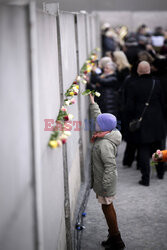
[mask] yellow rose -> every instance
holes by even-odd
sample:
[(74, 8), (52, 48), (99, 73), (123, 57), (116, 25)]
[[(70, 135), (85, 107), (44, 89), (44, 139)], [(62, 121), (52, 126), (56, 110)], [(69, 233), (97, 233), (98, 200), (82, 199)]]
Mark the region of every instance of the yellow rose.
[(58, 142), (55, 140), (51, 140), (50, 142), (49, 140), (49, 145), (50, 147), (55, 148), (58, 146)]
[(74, 95), (74, 92), (69, 92), (69, 95), (72, 96)]

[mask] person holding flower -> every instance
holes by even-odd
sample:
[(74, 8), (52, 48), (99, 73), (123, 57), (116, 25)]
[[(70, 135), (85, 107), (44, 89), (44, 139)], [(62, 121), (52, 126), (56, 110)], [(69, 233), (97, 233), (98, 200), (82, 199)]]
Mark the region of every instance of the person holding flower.
[(119, 86), (115, 72), (116, 68), (116, 67), (115, 63), (111, 62), (106, 62), (108, 63), (105, 63), (102, 69), (103, 73), (100, 75), (99, 76), (96, 72), (96, 69), (94, 68), (91, 73), (90, 79), (88, 82), (88, 86), (86, 86), (90, 89), (91, 88), (98, 91), (101, 95), (99, 99), (98, 97), (97, 103), (99, 104), (100, 109), (102, 112), (103, 113), (109, 113), (114, 114), (117, 118), (118, 112), (118, 90)]
[(152, 160), (155, 162), (161, 162), (162, 161), (163, 162), (167, 162), (167, 150), (161, 150), (163, 151), (157, 150), (152, 156)]
[(91, 140), (93, 144), (92, 151), (91, 165), (92, 167), (92, 181), (91, 186), (96, 194), (99, 203), (101, 203), (103, 213), (104, 213), (109, 230), (109, 235), (107, 240), (102, 242), (102, 245), (107, 249), (115, 249), (119, 250), (125, 248), (125, 245), (122, 239), (118, 228), (117, 219), (116, 213), (113, 205), (113, 201), (116, 193), (117, 173), (116, 161), (117, 147), (120, 143), (122, 137), (120, 132), (116, 129), (117, 121), (116, 117), (114, 115), (107, 113), (101, 113), (98, 104), (94, 100), (94, 96), (90, 95), (90, 107), (91, 117), (95, 123), (95, 131), (96, 131)]

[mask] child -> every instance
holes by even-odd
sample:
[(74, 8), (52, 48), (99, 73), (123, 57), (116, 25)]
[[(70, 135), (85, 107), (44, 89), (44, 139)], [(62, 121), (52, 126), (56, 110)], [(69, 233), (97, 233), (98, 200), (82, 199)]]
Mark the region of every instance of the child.
[(152, 156), (153, 161), (156, 162), (162, 161), (163, 162), (167, 161), (167, 150), (162, 150), (164, 151), (157, 150)]
[(113, 200), (116, 193), (117, 172), (116, 163), (117, 146), (120, 144), (122, 136), (120, 132), (116, 129), (117, 121), (115, 116), (111, 114), (107, 113), (101, 114), (98, 104), (94, 102), (94, 97), (90, 94), (90, 106), (91, 116), (95, 122), (95, 128), (96, 132), (93, 136), (91, 141), (93, 142), (92, 153), (92, 187), (96, 194), (98, 200), (102, 205), (102, 210), (105, 216), (109, 229), (109, 235), (107, 240), (102, 242), (102, 245), (107, 249), (115, 249), (119, 250), (125, 248), (125, 245), (122, 239), (118, 228), (117, 221), (116, 213), (113, 204)]

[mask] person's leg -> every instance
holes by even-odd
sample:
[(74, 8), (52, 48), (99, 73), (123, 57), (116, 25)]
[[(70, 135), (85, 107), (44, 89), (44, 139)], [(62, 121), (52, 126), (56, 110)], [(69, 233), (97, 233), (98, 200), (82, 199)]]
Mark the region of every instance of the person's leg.
[(138, 147), (138, 165), (140, 169), (142, 176), (141, 181), (138, 183), (140, 184), (148, 186), (149, 185), (150, 177), (150, 159), (151, 145), (149, 144), (140, 144)]
[(119, 233), (116, 214), (114, 207), (112, 202), (110, 205), (106, 205), (102, 204), (102, 209), (105, 216), (106, 220), (107, 223), (109, 228), (109, 232), (110, 236), (115, 235), (117, 235)]
[(106, 205), (102, 204), (102, 209), (106, 219), (107, 224), (109, 228), (109, 236), (107, 240), (102, 242), (102, 244), (105, 248), (106, 249), (124, 249), (125, 245), (122, 239), (118, 228), (117, 219), (116, 213), (112, 202), (110, 205)]
[(123, 165), (127, 165), (127, 166), (131, 167), (132, 164), (135, 159), (136, 145), (132, 143), (127, 142), (125, 152), (124, 151)]

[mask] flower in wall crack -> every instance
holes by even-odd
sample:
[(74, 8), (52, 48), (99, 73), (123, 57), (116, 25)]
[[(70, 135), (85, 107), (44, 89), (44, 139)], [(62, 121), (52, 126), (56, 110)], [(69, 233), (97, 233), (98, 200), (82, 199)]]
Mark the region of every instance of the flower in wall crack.
[(65, 106), (69, 106), (70, 105), (70, 101), (69, 100), (65, 100), (64, 103)]
[(87, 82), (84, 78), (81, 82), (83, 83), (81, 84), (87, 84)]
[(81, 78), (80, 76), (77, 76), (76, 80), (78, 81), (76, 82), (80, 82)]
[(71, 121), (74, 117), (72, 114), (68, 114), (69, 121), (70, 119)]
[(69, 102), (70, 106), (72, 104), (75, 104), (75, 99), (73, 97)]
[(61, 142), (64, 144), (66, 143), (68, 137), (64, 134), (63, 133), (60, 137)]
[(73, 90), (72, 92), (71, 90), (69, 93), (70, 96), (73, 96), (74, 94)]
[(65, 131), (64, 130), (63, 135), (70, 136), (71, 136), (71, 132), (69, 131)]
[(58, 147), (62, 146), (62, 142), (59, 138), (59, 140), (57, 140)]
[(58, 143), (57, 140), (50, 140), (48, 145), (52, 148), (57, 148), (58, 147)]
[(79, 85), (73, 87), (74, 93), (75, 95), (75, 91), (77, 94), (79, 91)]
[(87, 78), (87, 76), (83, 74), (82, 77), (82, 78), (86, 80)]
[(67, 109), (63, 106), (62, 105), (61, 111), (66, 112), (67, 112)]
[(98, 51), (96, 52), (100, 52), (101, 49), (98, 47), (94, 50)]
[[(92, 53), (91, 58), (91, 59), (95, 61), (99, 58), (98, 57), (96, 53)], [(97, 51), (99, 51), (98, 49)]]
[(63, 117), (64, 121), (69, 121), (69, 115), (66, 115)]
[(92, 69), (91, 65), (87, 65), (87, 72), (90, 73)]

